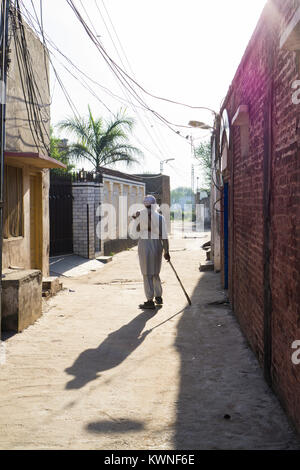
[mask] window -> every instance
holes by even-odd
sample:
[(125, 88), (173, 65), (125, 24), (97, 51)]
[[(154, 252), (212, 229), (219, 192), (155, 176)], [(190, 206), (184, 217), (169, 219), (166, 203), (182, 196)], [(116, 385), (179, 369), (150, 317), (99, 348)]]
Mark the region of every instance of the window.
[(3, 234), (4, 238), (9, 238), (23, 236), (23, 172), (21, 168), (5, 165), (4, 174), (4, 213)]

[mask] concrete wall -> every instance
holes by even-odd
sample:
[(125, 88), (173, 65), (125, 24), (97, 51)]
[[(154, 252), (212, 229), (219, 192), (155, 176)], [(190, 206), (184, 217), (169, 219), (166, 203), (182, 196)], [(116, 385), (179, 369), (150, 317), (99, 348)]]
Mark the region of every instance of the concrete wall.
[[(37, 142), (37, 146), (30, 129), (27, 110), (24, 100), (24, 96), (16, 52), (16, 44), (13, 38), (10, 45), (11, 52), (10, 56), (11, 60), (9, 67), (7, 81), (6, 131), (6, 150), (10, 151), (46, 153), (46, 151), (41, 141)], [(49, 63), (48, 56), (45, 57), (43, 45), (30, 28), (26, 24), (25, 33), (32, 67), (38, 90), (38, 103), (41, 107), (42, 115), (44, 122), (44, 139), (47, 145), (49, 145), (50, 139), (50, 93), (48, 84), (49, 68)]]
[(38, 267), (42, 272), (44, 276), (49, 276), (49, 205), (48, 201), (49, 187), (49, 169), (37, 170), (36, 168), (26, 165), (21, 165), (14, 162), (10, 164), (23, 168), (23, 236), (19, 237), (13, 237), (3, 240), (3, 271), (12, 266), (19, 267), (27, 270), (38, 266), (31, 266), (30, 245), (30, 175), (41, 175), (42, 187), (42, 214), (43, 222), (42, 226), (37, 228), (42, 247), (42, 265)]
[(9, 331), (20, 332), (36, 321), (42, 314), (42, 276), (40, 270), (26, 270), (22, 271), (14, 271), (6, 275), (2, 282), (2, 326), (4, 330)]
[(220, 211), (221, 206), (219, 201), (220, 199), (220, 192), (215, 183), (216, 181), (216, 173), (215, 169), (216, 163), (215, 163), (217, 152), (217, 148), (218, 142), (213, 140), (212, 143), (212, 177), (211, 188), (210, 201), (211, 223), (211, 259), (214, 263), (214, 268), (215, 272), (219, 272), (221, 268), (221, 242)]
[(242, 328), (265, 371), (266, 376), (276, 391), (288, 413), (300, 431), (300, 403), (299, 398), (300, 366), (292, 363), (292, 343), (300, 338), (300, 272), (299, 268), (300, 252), (300, 139), (299, 126), (300, 106), (292, 103), (292, 84), (300, 78), (299, 53), (280, 47), (280, 39), (293, 15), (300, 6), (299, 0), (272, 0), (266, 7), (234, 79), (224, 104), (232, 123), (237, 115), (238, 108), (243, 104), (249, 107), (249, 149), (245, 152), (244, 134), (241, 123), (231, 126), (231, 139), (228, 156), (229, 174), (228, 178), (230, 194), (230, 234), (229, 295)]
[[(30, 261), (30, 187), (29, 183), (30, 173), (40, 173), (42, 180), (42, 202), (43, 224), (39, 229), (43, 249), (42, 264), (40, 268), (45, 276), (49, 276), (49, 169), (42, 170), (12, 158), (6, 158), (6, 162), (13, 166), (23, 167), (23, 185), (24, 197), (23, 201), (24, 207), (24, 236), (5, 240), (3, 246), (3, 269), (7, 268), (11, 265), (24, 267), (26, 270), (32, 267)], [(31, 133), (28, 118), (16, 55), (15, 43), (13, 39), (10, 44), (11, 52), (11, 61), (8, 73), (7, 88), (6, 127), (6, 150), (12, 152), (30, 152), (46, 154), (46, 150), (41, 143), (37, 146)], [(43, 45), (30, 29), (26, 25), (26, 33), (27, 43), (32, 61), (32, 65), (39, 90), (39, 103), (42, 107), (42, 113), (45, 127), (44, 136), (45, 142), (49, 145), (50, 125), (50, 97), (47, 76), (49, 72), (48, 59), (46, 55), (47, 72), (46, 73), (44, 50)]]
[[(77, 182), (72, 184), (73, 202), (73, 246), (74, 254), (92, 259), (101, 254), (108, 255), (112, 252), (116, 253), (130, 247), (134, 246), (137, 242), (128, 238), (128, 229), (123, 234), (120, 218), (120, 212), (121, 206), (120, 199), (121, 195), (127, 199), (127, 204), (124, 208), (128, 226), (131, 219), (129, 215), (131, 204), (142, 204), (145, 193), (145, 185), (140, 182), (128, 179), (128, 174), (121, 178), (121, 173), (117, 172), (118, 176), (107, 175), (103, 174), (103, 183), (89, 182)], [(114, 235), (101, 240), (101, 225), (100, 221), (101, 213), (101, 204), (108, 204), (115, 209), (115, 224)], [(109, 214), (108, 219), (110, 224), (113, 220), (113, 216)], [(104, 213), (102, 224), (105, 224), (106, 213)], [(89, 214), (87, 211), (87, 205), (89, 208)], [(126, 219), (124, 224), (126, 229)]]
[(108, 255), (111, 253), (117, 253), (131, 247), (136, 245), (138, 241), (130, 239), (127, 232), (121, 239), (122, 236), (120, 224), (120, 196), (127, 197), (127, 221), (128, 227), (131, 220), (132, 209), (130, 210), (131, 206), (138, 204), (142, 205), (145, 194), (145, 184), (140, 182), (117, 179), (103, 175), (103, 202), (107, 204), (112, 204), (115, 208), (117, 217), (116, 232), (116, 239), (108, 239), (103, 242), (103, 251), (104, 255)]
[(211, 203), (210, 196), (206, 197), (202, 197), (200, 200), (201, 194), (202, 193), (198, 192), (195, 195), (195, 204), (198, 205), (202, 205), (203, 207), (203, 212), (201, 212), (201, 217), (203, 217), (203, 224), (204, 230), (210, 230), (211, 226)]

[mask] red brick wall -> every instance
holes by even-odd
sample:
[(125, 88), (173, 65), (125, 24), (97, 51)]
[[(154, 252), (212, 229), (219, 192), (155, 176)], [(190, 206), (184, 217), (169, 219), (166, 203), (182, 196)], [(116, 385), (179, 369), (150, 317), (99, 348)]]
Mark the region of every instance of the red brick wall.
[[(272, 1), (272, 8), (267, 6), (258, 25), (235, 77), (224, 104), (231, 120), (240, 104), (249, 105), (250, 125), (250, 140), (249, 155), (246, 159), (241, 156), (240, 127), (232, 127), (229, 159), (230, 171), (230, 195), (233, 199), (233, 212), (230, 216), (230, 238), (233, 255), (229, 273), (233, 273), (229, 280), (230, 296), (241, 327), (263, 366), (264, 358), (264, 288), (267, 281), (264, 277), (264, 217), (263, 213), (265, 144), (264, 139), (264, 114), (267, 104), (268, 91), (273, 83), (272, 138), (270, 193), (270, 282), (272, 301), (272, 362), (271, 371), (273, 386), (290, 415), (300, 430), (300, 366), (293, 365), (291, 359), (292, 352), (291, 345), (294, 340), (300, 339), (300, 148), (300, 106), (292, 103), (292, 82), (300, 77), (295, 53), (278, 49), (280, 37), (290, 19), (300, 5), (300, 0)], [(269, 70), (272, 59), (273, 78)]]
[[(272, 372), (274, 386), (284, 401), (291, 415), (300, 427), (300, 366), (293, 365), (291, 361), (291, 346), (294, 340), (300, 339), (300, 152), (299, 141), (297, 137), (300, 112), (300, 105), (292, 104), (292, 90), (291, 85), (293, 81), (300, 78), (297, 68), (295, 53), (283, 50), (278, 51), (274, 84), (273, 113), (273, 123), (274, 143), (272, 163), (271, 235), (272, 256), (271, 261), (272, 311)], [(286, 18), (290, 19), (293, 13), (293, 4), (299, 2), (291, 2), (285, 13)], [(280, 31), (286, 26), (282, 21)]]
[(264, 32), (259, 30), (255, 46), (248, 54), (247, 62), (239, 70), (235, 78), (226, 107), (231, 120), (240, 104), (248, 104), (250, 115), (250, 131), (249, 158), (242, 157), (241, 152), (240, 131), (239, 127), (231, 127), (232, 149), (229, 160), (229, 165), (233, 165), (233, 187), (231, 193), (233, 200), (233, 216), (230, 238), (234, 240), (234, 259), (232, 270), (234, 287), (230, 294), (243, 331), (247, 334), (248, 340), (261, 361), (263, 360), (263, 291), (264, 287), (263, 266), (263, 169), (264, 147), (263, 122), (264, 105), (267, 92), (265, 85), (267, 81), (266, 58), (267, 53), (263, 39)]

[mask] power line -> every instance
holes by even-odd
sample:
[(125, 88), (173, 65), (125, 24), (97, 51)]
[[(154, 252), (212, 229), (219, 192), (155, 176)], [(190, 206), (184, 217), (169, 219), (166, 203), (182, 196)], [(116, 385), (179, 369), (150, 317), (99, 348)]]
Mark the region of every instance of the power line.
[[(104, 8), (109, 21), (116, 38), (124, 57), (130, 70), (132, 75), (134, 76), (134, 73), (132, 67), (130, 63), (127, 55), (124, 49), (121, 41), (114, 25), (112, 21), (111, 17), (105, 4), (104, 0), (102, 0), (102, 4)], [(109, 31), (106, 24), (100, 9), (98, 5), (97, 0), (94, 0), (96, 6), (110, 36), (122, 64), (125, 70), (126, 70), (126, 68), (115, 44)], [(161, 135), (159, 131), (154, 128), (154, 134), (159, 138), (157, 139), (161, 141)], [(149, 123), (150, 125), (150, 121), (148, 117), (147, 113), (145, 113), (145, 116)], [(167, 150), (166, 155), (168, 152)]]
[[(75, 115), (80, 116), (66, 89), (50, 57), (50, 62), (55, 74), (55, 78), (59, 83), (65, 96), (72, 111)], [(51, 39), (44, 32), (44, 38), (46, 35), (48, 43), (59, 52), (62, 57), (66, 59), (71, 65), (83, 75), (85, 75), (88, 79), (92, 81), (96, 84), (103, 88), (99, 83), (92, 79), (75, 65), (70, 59), (63, 54)], [(73, 78), (79, 81), (81, 85), (88, 89), (89, 92), (96, 98), (111, 112), (106, 106), (93, 91), (89, 86), (86, 86), (86, 81), (80, 81), (76, 75), (71, 72), (66, 66), (61, 63), (61, 64)], [(34, 21), (38, 23), (40, 29), (40, 25), (37, 19), (37, 14), (35, 19), (22, 3), (22, 7), (26, 10), (28, 17), (27, 18), (36, 34), (40, 32), (36, 30), (35, 25), (33, 22)], [(153, 151), (151, 151), (136, 137), (135, 137), (141, 146), (147, 150), (150, 154), (154, 156), (160, 160), (160, 157), (156, 156)], [(54, 53), (48, 49), (50, 54)], [(105, 90), (109, 92), (108, 88)], [(134, 106), (137, 107), (137, 105)]]
[[(127, 97), (133, 109), (139, 118), (140, 122), (146, 131), (152, 141), (157, 148), (163, 157), (164, 156), (162, 153), (160, 148), (155, 141), (143, 121), (138, 111), (132, 101), (125, 87), (123, 87), (122, 91)], [(111, 40), (114, 47), (121, 62), (125, 69), (125, 67), (122, 58), (120, 54), (113, 38), (105, 21), (105, 20), (97, 3), (96, 0), (95, 1), (95, 3), (102, 20)], [(130, 67), (129, 61), (128, 61), (127, 57), (125, 57), (129, 66)], [(153, 154), (155, 157), (160, 159), (160, 157), (156, 157), (156, 156), (157, 155)], [(115, 28), (113, 27), (115, 34), (116, 34)], [(148, 116), (145, 117), (148, 119)], [(112, 23), (110, 19), (111, 25)], [(138, 138), (137, 141), (139, 142)]]
[[(125, 68), (123, 61), (118, 50), (107, 25), (99, 8), (97, 4), (96, 0), (95, 1), (96, 5), (103, 22), (115, 48), (121, 62), (124, 68)], [(172, 167), (178, 176), (182, 176), (182, 169), (180, 170), (176, 170), (176, 168)], [(132, 70), (125, 52), (123, 48), (121, 49), (124, 51), (125, 57), (130, 68), (132, 72)], [(117, 36), (118, 41), (121, 45), (121, 43), (114, 27), (112, 23), (111, 18), (110, 21)], [(161, 151), (159, 147), (158, 146), (159, 151), (164, 159), (165, 156)], [(97, 35), (97, 32), (92, 23), (92, 25), (92, 29), (94, 30)], [(145, 128), (151, 139), (153, 140), (152, 136), (150, 135), (148, 130)], [(156, 156), (152, 151), (152, 155), (161, 160), (161, 158)], [(125, 88), (124, 86), (126, 95), (128, 96), (126, 86)], [(145, 146), (137, 139), (137, 140), (145, 149)], [(129, 97), (128, 99), (130, 100), (133, 107), (134, 107), (134, 105)], [(90, 15), (87, 15), (90, 22), (91, 24), (91, 20), (89, 16)], [(141, 120), (142, 125), (145, 127), (143, 121)], [(139, 117), (141, 116), (137, 113), (137, 110), (135, 110)], [(157, 146), (156, 142), (153, 143)], [(84, 10), (86, 12), (85, 7)], [(187, 126), (185, 127), (189, 127), (191, 126)]]
[[(27, 44), (25, 29), (22, 17), (19, 11), (19, 4), (18, 0), (16, 2), (17, 10), (11, 10), (10, 14), (13, 27), (13, 33), (17, 62), (20, 73), (21, 84), (24, 96), (24, 100), (27, 110), (29, 125), (36, 147), (39, 149), (41, 143), (48, 154), (50, 150), (49, 143), (45, 141), (45, 134), (50, 139), (49, 133), (45, 125), (45, 122), (49, 121), (49, 114), (48, 112), (45, 118), (42, 114), (42, 109), (49, 107), (49, 103), (45, 105), (38, 86), (32, 64), (32, 59)], [(14, 21), (17, 17), (19, 26), (17, 29), (16, 21)]]
[[(174, 104), (190, 108), (191, 109), (203, 109), (207, 110), (211, 112), (216, 116), (217, 114), (215, 111), (210, 108), (201, 106), (194, 106), (184, 103), (173, 100), (155, 95), (149, 92), (143, 87), (124, 70), (117, 64), (111, 58), (104, 49), (102, 46), (102, 49), (105, 54), (110, 61), (116, 66), (118, 70), (122, 73), (146, 94), (152, 97), (153, 98), (164, 101)], [(72, 8), (79, 17), (79, 13), (74, 4), (73, 0), (67, 0), (67, 2)], [(191, 127), (189, 126), (178, 126), (181, 127)], [(82, 4), (81, 0), (80, 1), (81, 5)], [(84, 7), (83, 7), (85, 11), (86, 11)]]
[[(142, 104), (141, 109), (142, 109), (147, 112), (152, 112), (154, 111), (150, 109), (146, 103), (146, 107), (147, 106), (145, 109), (145, 104), (142, 100)], [(59, 53), (63, 55), (65, 59), (67, 59), (74, 67), (74, 63), (70, 62), (68, 58), (56, 47), (56, 49)], [(130, 104), (134, 107), (137, 114), (136, 107), (140, 107), (138, 105), (134, 104), (133, 103), (130, 97), (129, 96)], [(160, 159), (161, 158), (157, 156), (153, 153), (155, 152), (151, 152), (144, 146), (146, 145), (141, 145), (156, 158)], [(64, 66), (64, 67), (74, 78), (78, 80), (78, 77), (77, 77), (68, 69)], [(99, 99), (93, 92), (90, 87), (89, 89), (88, 87), (89, 92)], [(85, 75), (89, 80), (93, 80), (91, 78), (87, 76), (84, 72), (80, 71), (80, 73)], [(123, 48), (122, 48), (129, 66), (130, 66), (128, 59)], [(131, 92), (129, 91), (125, 84), (126, 94), (129, 93)], [(90, 21), (95, 32), (96, 32), (95, 28), (94, 28), (92, 23), (88, 14), (87, 15)], [(182, 170), (183, 169), (178, 170), (177, 172), (175, 168), (174, 169), (178, 175)], [(116, 31), (112, 23), (111, 18), (110, 21), (112, 25), (116, 35), (117, 35)], [(57, 72), (55, 72), (57, 80), (59, 81), (59, 78)], [(45, 38), (45, 34), (43, 30), (41, 32), (43, 37)], [(93, 81), (94, 83), (100, 86), (101, 86), (99, 83), (94, 80)], [(118, 41), (121, 46), (122, 46), (121, 41), (120, 42), (118, 35), (117, 37)], [(161, 154), (161, 149), (158, 147), (156, 143), (155, 144)], [(150, 136), (150, 134), (147, 129), (147, 127), (145, 127), (146, 131)], [(124, 82), (121, 82), (122, 87), (124, 88)], [(41, 26), (38, 21), (38, 24), (41, 31)], [(180, 126), (182, 127), (186, 127), (190, 128), (190, 126)], [(107, 12), (104, 2), (102, 2), (106, 10)], [(112, 94), (110, 90), (106, 90)], [(118, 97), (118, 98), (123, 100), (124, 101), (122, 98)], [(83, 6), (82, 2), (80, 2), (82, 6)], [(154, 117), (157, 117), (156, 113)], [(142, 124), (144, 124), (142, 120), (141, 119)], [(51, 65), (54, 67), (52, 62)], [(119, 77), (119, 82), (120, 80), (120, 75)], [(174, 129), (170, 129), (174, 131), (175, 133)], [(123, 62), (121, 61), (123, 65), (124, 66)], [(85, 11), (86, 11), (84, 7), (83, 7)], [(103, 102), (101, 103), (105, 105)], [(99, 43), (98, 39), (97, 42)], [(80, 83), (82, 84), (81, 80)], [(79, 67), (78, 70), (80, 70)], [(162, 156), (164, 156), (163, 153)], [(66, 91), (65, 89), (64, 92)], [(164, 121), (163, 124), (164, 126)], [(152, 140), (152, 135), (151, 138)]]
[[(84, 29), (94, 44), (109, 67), (116, 76), (118, 80), (122, 82), (132, 96), (141, 104), (150, 111), (168, 127), (174, 133), (179, 134), (173, 128), (172, 126), (190, 128), (191, 126), (182, 125), (176, 124), (171, 122), (165, 118), (160, 114), (154, 110), (150, 108), (145, 102), (138, 94), (129, 81), (135, 82), (127, 73), (123, 71), (121, 67), (117, 65), (115, 61), (111, 58), (97, 38), (93, 33), (82, 17), (79, 11), (74, 4), (73, 0), (66, 0), (69, 5), (82, 25)], [(137, 84), (140, 89), (141, 87)]]
[[(193, 109), (200, 109), (207, 110), (211, 112), (216, 115), (216, 112), (210, 108), (202, 106), (192, 106), (188, 104), (179, 102), (166, 98), (160, 97), (148, 92), (134, 79), (125, 71), (119, 66), (115, 62), (109, 55), (104, 48), (99, 42), (96, 36), (92, 32), (83, 19), (78, 10), (74, 4), (73, 0), (67, 0), (67, 2), (74, 12), (92, 41), (99, 51), (106, 62), (111, 62), (107, 65), (114, 65), (115, 69), (114, 74), (119, 70), (118, 80), (124, 74), (123, 78), (128, 78), (140, 88), (143, 92), (156, 99), (166, 101), (175, 104)], [(144, 103), (140, 103), (146, 110), (153, 113), (157, 117), (165, 124), (174, 132), (184, 138), (176, 131), (169, 126), (173, 126), (185, 128), (191, 128), (191, 126), (184, 125), (172, 123), (155, 111), (151, 109)], [(136, 92), (129, 83), (125, 80), (127, 84), (131, 88), (130, 92), (136, 95), (135, 99), (141, 99)], [(23, 8), (29, 13), (25, 6), (23, 3)], [(93, 80), (95, 84), (96, 82), (100, 86), (100, 84)], [(85, 11), (87, 10), (83, 7)], [(123, 98), (118, 97), (119, 99)]]
[[(54, 72), (56, 78), (68, 103), (72, 111), (75, 116), (79, 117), (79, 114), (77, 109), (69, 94), (60, 77), (52, 61), (50, 55), (49, 57), (49, 61), (51, 65)], [(17, 0), (16, 4), (17, 20), (18, 23), (21, 28), (23, 26), (22, 15), (22, 14), (19, 3), (21, 3), (24, 9), (24, 5), (22, 1)]]
[[(82, 86), (86, 88), (94, 97), (98, 99), (103, 106), (112, 114), (114, 114), (112, 112), (100, 98), (95, 93), (86, 83), (85, 81), (82, 81), (64, 65), (60, 63), (65, 69), (68, 73), (72, 75), (73, 78), (80, 82)], [(74, 68), (78, 70), (81, 74), (85, 74), (77, 67), (56, 47), (54, 43), (50, 44), (67, 60), (71, 63)], [(31, 21), (31, 27), (32, 25), (34, 31), (39, 35), (39, 34), (41, 30), (41, 26), (39, 23), (38, 19), (35, 19), (39, 25), (40, 31), (37, 31), (33, 23)], [(59, 75), (54, 66), (53, 62), (52, 62), (50, 56), (49, 59), (55, 74), (57, 78)], [(76, 108), (73, 102), (72, 103), (71, 108), (73, 113), (75, 114), (74, 112), (74, 108)], [(21, 1), (22, 7), (26, 10), (28, 14), (30, 14), (28, 10), (27, 10), (24, 5)], [(68, 95), (67, 100), (68, 102), (72, 101), (70, 97), (70, 95)], [(51, 51), (47, 48), (50, 54), (52, 54), (54, 58), (55, 56), (52, 51)], [(63, 89), (64, 95), (66, 90), (64, 86)], [(59, 82), (62, 83), (62, 81), (60, 78)], [(51, 42), (49, 39), (48, 43)], [(43, 34), (45, 38), (45, 34), (43, 33)], [(78, 110), (77, 113), (79, 115)], [(100, 84), (97, 85), (101, 86)], [(91, 80), (90, 78), (88, 77)]]
[[(54, 43), (47, 35), (48, 42), (57, 52), (63, 56), (63, 58), (67, 60), (80, 74), (84, 76), (93, 83), (102, 88), (106, 92), (115, 98), (124, 102), (128, 101), (114, 94), (109, 90), (98, 82), (90, 77), (71, 61)], [(99, 98), (86, 83), (85, 81), (80, 81), (67, 67), (63, 65), (64, 68), (77, 80), (94, 96), (107, 108), (107, 107), (103, 101), (99, 99)], [(152, 111), (149, 107), (145, 108), (144, 103), (140, 106), (135, 104), (134, 107), (139, 108), (151, 113)], [(30, 13), (26, 8), (22, 1), (22, 7), (27, 13), (28, 17), (33, 17)], [(31, 23), (36, 33), (38, 33), (35, 28), (31, 20)], [(162, 123), (157, 123), (160, 125), (166, 125), (162, 120)], [(130, 101), (130, 104), (133, 105), (132, 101)], [(174, 129), (170, 129), (174, 132)], [(44, 32), (44, 37), (46, 36)], [(54, 66), (52, 62), (53, 68)], [(178, 132), (175, 133), (178, 134)], [(69, 103), (69, 98), (68, 101)]]
[[(125, 99), (115, 94), (110, 90), (94, 79), (89, 76), (82, 70), (68, 57), (63, 53), (49, 36), (44, 31), (44, 37), (47, 37), (48, 51), (57, 59), (54, 53), (49, 49), (49, 45), (57, 52), (78, 72), (92, 83), (96, 85), (112, 97), (122, 103), (133, 104)], [(95, 95), (95, 94), (85, 80), (81, 80), (77, 77), (64, 65), (60, 61), (60, 65), (74, 78), (81, 83), (81, 85), (85, 88), (94, 96), (113, 114), (98, 96)], [(39, 36), (40, 32), (40, 27), (38, 31), (35, 26), (34, 21), (36, 22), (36, 18), (33, 17), (22, 1), (21, 0), (22, 9), (26, 12), (27, 16), (25, 16), (26, 20), (31, 26), (34, 32)], [(144, 110), (145, 108), (141, 106), (135, 104), (135, 107)]]

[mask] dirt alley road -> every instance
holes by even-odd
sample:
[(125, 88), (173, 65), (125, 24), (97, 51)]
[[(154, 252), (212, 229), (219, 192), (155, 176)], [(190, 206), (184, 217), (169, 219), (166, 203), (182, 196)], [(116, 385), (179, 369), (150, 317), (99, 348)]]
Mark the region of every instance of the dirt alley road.
[[(117, 254), (111, 263), (98, 271), (78, 279), (63, 279), (65, 290), (44, 303), (44, 314), (40, 320), (23, 332), (6, 340), (6, 364), (0, 366), (0, 449), (290, 449), (300, 448), (299, 441), (289, 424), (277, 400), (265, 383), (260, 369), (242, 334), (232, 313), (227, 306), (208, 305), (224, 298), (218, 273), (199, 273), (199, 261), (206, 258), (199, 246), (209, 239), (209, 234), (203, 234), (201, 239), (171, 240), (171, 257), (194, 304), (190, 308), (169, 265), (164, 260), (162, 272), (165, 305), (157, 313), (140, 311), (136, 305), (145, 300), (136, 249)], [(230, 419), (224, 419), (225, 414), (230, 415)]]

